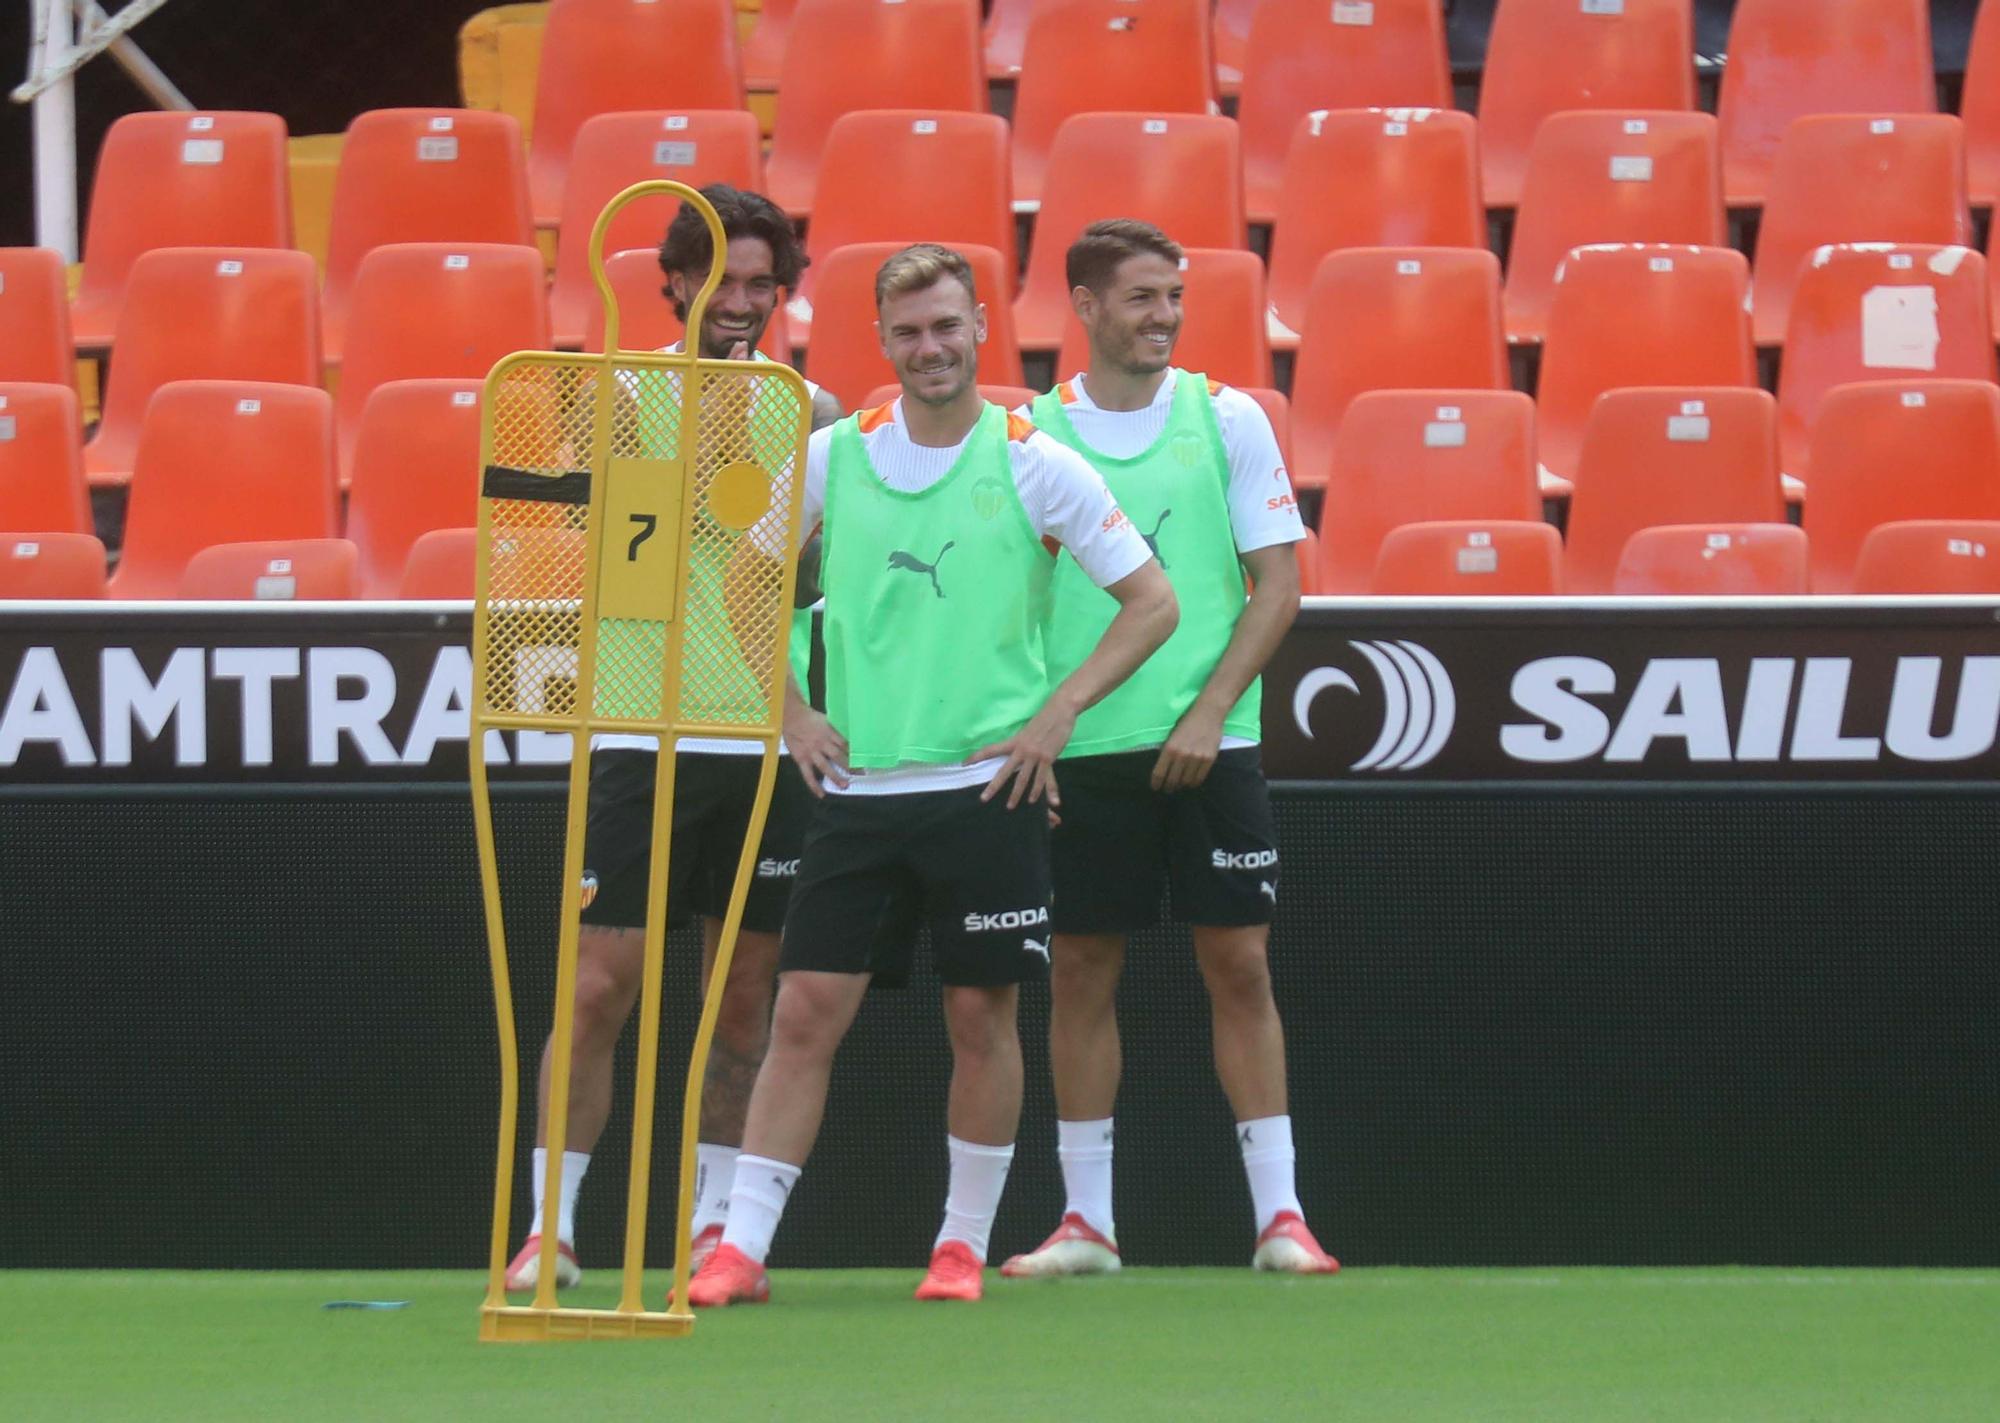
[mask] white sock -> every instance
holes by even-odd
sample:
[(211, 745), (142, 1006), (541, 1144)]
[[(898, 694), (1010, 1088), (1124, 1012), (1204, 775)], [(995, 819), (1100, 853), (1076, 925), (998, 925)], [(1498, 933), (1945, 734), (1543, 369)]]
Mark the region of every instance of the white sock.
[[(591, 1158), (587, 1152), (565, 1151), (563, 1155), (561, 1193), (558, 1210), (558, 1239), (573, 1245), (575, 1240), (575, 1212), (578, 1192)], [(534, 1210), (529, 1235), (540, 1235), (544, 1227), (544, 1203), (547, 1163), (546, 1148), (538, 1147), (533, 1149), (531, 1175)]]
[(970, 1143), (949, 1135), (950, 1183), (942, 1227), (933, 1248), (955, 1239), (968, 1245), (983, 1263), (986, 1257), (990, 1233), (1014, 1153), (1014, 1145), (993, 1146)]
[(1278, 1214), (1287, 1211), (1303, 1215), (1295, 1187), (1295, 1156), (1290, 1115), (1280, 1115), (1237, 1123), (1237, 1134), (1252, 1197), (1257, 1232), (1261, 1234)]
[(737, 1147), (698, 1143), (691, 1233), (697, 1235), (708, 1226), (726, 1224), (730, 1192), (733, 1188), (735, 1165), (741, 1150)]
[(1076, 1121), (1058, 1120), (1059, 1157), (1066, 1194), (1065, 1212), (1076, 1214), (1107, 1238), (1115, 1241), (1112, 1195), (1113, 1118)]
[(762, 1264), (769, 1252), (774, 1234), (792, 1190), (801, 1175), (801, 1167), (773, 1159), (747, 1154), (738, 1154), (727, 1211), (723, 1241), (754, 1261)]

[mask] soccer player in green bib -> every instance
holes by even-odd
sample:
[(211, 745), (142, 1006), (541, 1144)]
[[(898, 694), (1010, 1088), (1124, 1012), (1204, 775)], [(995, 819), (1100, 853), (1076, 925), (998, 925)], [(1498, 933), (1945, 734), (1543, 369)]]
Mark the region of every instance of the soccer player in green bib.
[[(559, 1287), (579, 1282), (574, 1226), (578, 1193), (611, 1107), (614, 1050), (640, 991), (657, 747), (651, 735), (600, 733), (592, 737), (570, 1099), (561, 1193), (556, 1209)], [(719, 1244), (748, 1097), (766, 1043), (779, 936), (808, 816), (808, 795), (786, 777), (771, 804), (703, 1084), (691, 1268)], [(703, 929), (703, 985), (717, 946), (759, 779), (759, 743), (684, 737), (678, 744), (668, 904), (676, 921), (699, 915)], [(788, 218), (764, 197), (722, 185), (702, 189), (722, 222), (726, 243), (724, 274), (705, 311), (698, 352), (711, 359), (764, 360), (755, 348), (787, 288), (795, 287), (806, 260)], [(659, 253), (667, 295), (681, 319), (710, 271), (712, 238), (699, 212), (684, 204), (669, 226)], [(627, 373), (619, 421), (635, 421), (638, 446), (663, 438), (651, 425), (679, 417), (679, 375), (674, 372)], [(540, 1236), (548, 1224), (544, 1198), (546, 1142), (538, 1138), (531, 1171), (534, 1211), (528, 1237), (505, 1277), (509, 1290), (531, 1290), (538, 1280)], [(719, 599), (726, 567), (713, 559), (691, 570), (691, 596)], [(843, 413), (831, 396), (808, 383), (815, 425), (829, 425)], [(809, 655), (809, 615), (802, 611), (794, 623), (793, 662), (803, 668)], [(547, 1119), (549, 1071), (545, 1047), (538, 1094), (541, 1119)], [(755, 697), (756, 686), (746, 672), (740, 684), (719, 693)]]
[[(948, 1110), (949, 1194), (920, 1299), (979, 1299), (988, 1239), (1012, 1156), (1023, 1087), (1016, 1014), (1019, 984), (1047, 974), (1049, 946), (1049, 812), (1058, 806), (1053, 764), (1083, 713), (1131, 675), (1174, 629), (1176, 600), (1161, 568), (1085, 459), (979, 395), (974, 370), (986, 320), (963, 256), (927, 243), (891, 256), (877, 274), (878, 338), (901, 383), (901, 398), (816, 432), (809, 445), (801, 529), (822, 526), (827, 712), (816, 714), (789, 691), (785, 729), (790, 751), (816, 801), (784, 934), (770, 1048), (755, 1085), (722, 1242), (689, 1287), (693, 1305), (712, 1306), (767, 1299), (766, 1252), (821, 1122), (833, 1058), (872, 980), (903, 981), (919, 928), (928, 927), (954, 1059)], [(1044, 638), (1059, 549), (1110, 608), (1097, 635), (1060, 677), (1052, 673)]]
[[(1253, 1264), (1260, 1269), (1327, 1274), (1339, 1268), (1307, 1229), (1296, 1193), (1283, 1033), (1270, 985), (1266, 950), (1279, 887), (1279, 848), (1259, 751), (1260, 673), (1295, 618), (1300, 591), (1293, 545), (1305, 535), (1271, 425), (1252, 398), (1171, 364), (1182, 320), (1182, 250), (1157, 227), (1119, 219), (1088, 226), (1066, 254), (1072, 306), (1089, 336), (1090, 366), (1030, 406), (1036, 426), (1088, 458), (1152, 546), (1179, 598), (1177, 632), (1134, 676), (1079, 718), (1059, 765), (1064, 793), (1062, 824), (1055, 830), (1051, 1050), (1067, 1210), (1047, 1242), (1003, 1265), (1010, 1277), (1097, 1273), (1119, 1268), (1112, 1207), (1113, 1108), (1122, 1064), (1114, 1001), (1129, 934), (1154, 924), (1163, 892), (1192, 932), (1197, 961), (1210, 997), (1214, 1062), (1233, 1111), (1254, 1210)], [(1049, 650), (1052, 675), (1061, 677), (1087, 654), (1115, 609), (1065, 557), (1056, 572)]]

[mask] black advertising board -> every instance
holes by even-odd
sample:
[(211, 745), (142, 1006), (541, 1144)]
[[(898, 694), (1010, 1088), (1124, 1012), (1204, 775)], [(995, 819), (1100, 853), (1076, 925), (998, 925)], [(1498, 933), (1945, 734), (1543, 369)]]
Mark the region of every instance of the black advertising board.
[[(2000, 601), (1948, 600), (1810, 600), (1749, 605), (1590, 601), (1492, 604), (1311, 600), (1271, 666), (1264, 685), (1265, 769), (1276, 780), (1313, 782), (1993, 781), (2000, 764)], [(22, 605), (0, 608), (0, 782), (21, 785), (463, 781), (472, 667), (465, 605), (244, 606)], [(495, 743), (496, 776), (526, 780), (557, 779), (570, 751), (562, 735), (508, 733)]]

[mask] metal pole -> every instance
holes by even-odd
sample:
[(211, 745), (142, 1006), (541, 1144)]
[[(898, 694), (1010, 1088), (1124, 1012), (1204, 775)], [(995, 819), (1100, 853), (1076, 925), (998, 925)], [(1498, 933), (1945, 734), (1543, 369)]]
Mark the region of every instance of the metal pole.
[[(129, 37), (120, 37), (110, 43), (107, 52), (159, 109), (191, 111), (194, 105)], [(78, 0), (76, 8), (88, 33), (110, 23), (110, 17), (95, 0)]]
[[(32, 102), (38, 244), (58, 251), (67, 264), (78, 260), (76, 139), (73, 77), (67, 75), (37, 93)], [(30, 0), (36, 42), (32, 51), (32, 69), (36, 76), (69, 63), (75, 31), (67, 0)]]

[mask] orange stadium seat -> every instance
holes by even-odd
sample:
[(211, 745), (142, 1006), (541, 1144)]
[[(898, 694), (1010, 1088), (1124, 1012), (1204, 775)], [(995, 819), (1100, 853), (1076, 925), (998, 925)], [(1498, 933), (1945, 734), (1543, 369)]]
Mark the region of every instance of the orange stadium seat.
[(1236, 387), (1257, 402), (1270, 422), (1289, 476), (1292, 462), (1290, 433), (1291, 421), (1290, 405), (1287, 396), (1281, 391), (1266, 387), (1240, 386)]
[(1318, 531), (1321, 544), (1320, 591), (1331, 594), (1356, 594), (1369, 590), (1381, 542), (1391, 530), (1406, 524), (1445, 520), (1537, 521), (1542, 513), (1534, 466), (1534, 406), (1528, 396), (1509, 390), (1378, 390), (1356, 397), (1340, 426)]
[(1727, 200), (1732, 207), (1763, 204), (1782, 140), (1793, 121), (1808, 115), (1852, 113), (1925, 114), (1936, 111), (1936, 94), (1927, 0), (1737, 0), (1732, 16), (1718, 106)]
[(1479, 101), (1484, 197), (1494, 207), (1511, 207), (1519, 201), (1532, 143), (1542, 121), (1558, 111), (1586, 109), (1637, 110), (1694, 110), (1692, 0), (1501, 0), (1495, 13), (1486, 54)]
[(464, 379), (396, 380), (376, 387), (364, 406), (354, 444), (345, 531), (358, 549), (357, 597), (395, 598), (412, 544), (430, 530), (475, 525), (478, 517), (481, 381)]
[[(982, 245), (1000, 250), (1007, 273), (1018, 270), (1011, 203), (1007, 123), (991, 114), (911, 110), (860, 110), (840, 116), (829, 130), (821, 159), (822, 184), (807, 234), (808, 262), (817, 263), (835, 248), (860, 242), (929, 241)], [(800, 291), (788, 307), (793, 343), (809, 345), (814, 267), (809, 264)]]
[(70, 386), (52, 383), (0, 382), (0, 532), (90, 532), (93, 527), (89, 496), (83, 472), (78, 399)]
[(1778, 387), (1783, 468), (1795, 477), (1803, 474), (1813, 416), (1829, 389), (1852, 382), (1904, 378), (1957, 378), (1993, 381), (1997, 377), (1986, 263), (1980, 255), (1964, 247), (1872, 244), (1826, 246), (1814, 254), (1801, 273), (1786, 334)]
[(135, 463), (120, 564), (110, 583), (110, 595), (123, 598), (176, 597), (186, 565), (197, 551), (217, 544), (272, 539), (324, 539), (338, 535), (332, 401), (324, 391), (299, 386), (236, 381), (183, 381), (163, 387), (150, 404)]
[(1613, 594), (1633, 596), (1726, 596), (1743, 597), (1804, 595), (1808, 590), (1809, 541), (1803, 530), (1785, 523), (1738, 523), (1658, 526), (1637, 531), (1628, 540), (1618, 560), (1610, 590)]
[[(894, 370), (882, 354), (875, 330), (875, 275), (882, 262), (906, 244), (890, 242), (849, 245), (827, 254), (819, 279), (817, 337), (805, 358), (804, 373), (831, 393), (849, 411), (855, 410), (869, 391), (896, 378)], [(956, 248), (972, 267), (976, 291), (987, 312), (988, 338), (977, 354), (977, 374), (982, 384), (1025, 385), (1011, 310), (1005, 297), (1007, 271), (997, 250), (962, 244)]]
[[(1272, 358), (1266, 331), (1265, 275), (1262, 261), (1253, 253), (1241, 250), (1188, 248), (1185, 254), (1184, 322), (1174, 353), (1175, 364), (1228, 384), (1249, 387), (1269, 387), (1272, 383)], [(1086, 367), (1089, 355), (1087, 335), (1072, 311), (1065, 323), (1063, 341), (1056, 359), (1056, 371), (1064, 375)]]
[(1327, 484), (1338, 435), (1350, 401), (1365, 391), (1422, 388), (1507, 390), (1511, 382), (1502, 326), (1498, 261), (1489, 251), (1468, 249), (1358, 248), (1327, 255), (1318, 269), (1308, 298), (1304, 329), (1291, 387), (1294, 486), (1309, 490)]
[(477, 576), (478, 532), (476, 528), (451, 528), (431, 531), (422, 535), (411, 548), (397, 597), (407, 600), (440, 600), (467, 599), (474, 596)]
[(386, 244), (432, 242), (530, 244), (534, 241), (519, 126), (511, 116), (492, 112), (443, 109), (387, 109), (362, 113), (349, 126), (341, 151), (332, 200), (324, 289), (323, 328), (328, 362), (343, 361), (351, 289), (370, 250)]
[[(1064, 126), (1071, 117), (1088, 112), (1141, 111), (1155, 115), (1216, 113), (1206, 0), (1041, 0), (1032, 17), (1013, 110), (1013, 197), (1017, 207), (1031, 212), (1043, 198)], [(1241, 178), (1237, 177), (1233, 202), (1241, 207)]]
[(83, 247), (83, 270), (71, 316), (72, 333), (79, 349), (101, 349), (111, 344), (130, 266), (143, 251), (166, 246), (213, 245), (283, 248), (293, 244), (286, 129), (282, 118), (268, 113), (174, 111), (125, 115), (112, 125), (100, 150), (92, 184)]
[(1270, 286), (1273, 342), (1281, 349), (1295, 348), (1313, 276), (1325, 253), (1353, 247), (1484, 247), (1487, 243), (1486, 218), (1480, 195), (1475, 120), (1461, 112), (1439, 109), (1394, 110), (1364, 109), (1315, 112), (1299, 120), (1286, 156), (1270, 253)]
[[(653, 111), (600, 114), (583, 123), (572, 150), (560, 218), (551, 300), (551, 329), (558, 349), (575, 349), (583, 344), (592, 310), (600, 300), (588, 267), (589, 240), (599, 214), (612, 198), (631, 184), (651, 179), (669, 179), (700, 188), (718, 182), (751, 192), (762, 188), (761, 138), (755, 117), (745, 110), (698, 110), (673, 112)], [(622, 211), (606, 233), (605, 254), (643, 247), (657, 248), (679, 206), (674, 200), (659, 198), (635, 202)]]
[[(664, 278), (655, 248), (619, 251), (608, 256), (605, 268), (619, 308), (619, 345), (626, 350), (657, 351), (682, 340), (685, 327), (665, 295)], [(757, 348), (772, 359), (790, 362), (792, 353), (781, 298)], [(593, 285), (582, 349), (598, 353), (604, 345), (604, 311)]]
[(27, 247), (0, 247), (0, 380), (75, 385), (75, 359), (70, 328), (65, 269), (60, 254), (50, 249)]
[(742, 60), (746, 86), (752, 90), (767, 92), (777, 88), (784, 56), (788, 47), (792, 21), (801, 0), (762, 0), (756, 24), (743, 45)]
[(1237, 98), (1241, 92), (1249, 40), (1257, 12), (1267, 0), (1214, 0), (1210, 26), (1210, 50), (1213, 61), (1216, 90), (1224, 98)]
[(2000, 595), (2000, 521), (1908, 520), (1879, 525), (1867, 534), (1858, 557), (1853, 591), (1862, 594), (1941, 594)]
[(1184, 247), (1240, 248), (1247, 238), (1241, 202), (1241, 157), (1235, 121), (1215, 116), (1091, 112), (1066, 121), (1051, 151), (1046, 188), (1015, 316), (1025, 348), (1050, 351), (1059, 345), (1068, 308), (1067, 249), (1089, 223), (1120, 216), (1154, 223)]
[(1306, 528), (1303, 538), (1294, 543), (1294, 547), (1300, 584), (1300, 591), (1303, 596), (1314, 596), (1319, 594), (1318, 579), (1320, 553), (1318, 536), (1314, 530)]
[(372, 390), (388, 381), (432, 377), (483, 378), (499, 358), (514, 351), (548, 349), (549, 331), (542, 259), (534, 247), (482, 244), (409, 243), (379, 247), (364, 257), (353, 287), (348, 348), (338, 392), (341, 469), (348, 468), (363, 409)]
[(1811, 580), (1815, 593), (1852, 592), (1859, 552), (1868, 533), (1880, 524), (1915, 519), (2000, 519), (2000, 389), (1986, 382), (1940, 381), (1875, 381), (1844, 386), (1827, 393), (1813, 424), (1807, 471), (1810, 493), (1802, 521), (1812, 543)]
[(1550, 116), (1538, 130), (1530, 155), (1510, 251), (1505, 294), (1509, 339), (1532, 342), (1543, 337), (1558, 268), (1571, 248), (1595, 243), (1662, 243), (1724, 247), (1728, 241), (1713, 118), (1699, 113), (1575, 111)]
[(193, 554), (182, 577), (178, 595), (184, 599), (277, 601), (342, 600), (356, 597), (357, 548), (346, 539), (328, 538), (239, 542), (210, 546)]
[(1988, 208), (2000, 201), (2000, 6), (1981, 5), (1972, 30), (1959, 112), (1965, 127), (1969, 194), (1972, 204)]
[(1372, 576), (1370, 592), (1380, 595), (1427, 596), (1544, 596), (1563, 592), (1562, 541), (1554, 527), (1539, 521), (1432, 521), (1401, 525), (1384, 536)]
[(84, 452), (86, 470), (93, 485), (121, 485), (128, 482), (147, 406), (155, 391), (170, 381), (196, 379), (249, 380), (316, 386), (322, 383), (317, 275), (312, 258), (304, 252), (246, 248), (164, 248), (142, 254), (132, 267), (119, 320), (100, 424)]
[(579, 131), (591, 117), (614, 112), (669, 109), (742, 110), (746, 99), (737, 41), (735, 8), (730, 0), (553, 0), (544, 28), (527, 162), (532, 211), (537, 226), (555, 227), (563, 216), (565, 183)]
[(1245, 80), (1237, 113), (1243, 136), (1247, 206), (1251, 222), (1271, 222), (1279, 210), (1283, 169), (1299, 122), (1312, 111), (1379, 108), (1433, 110), (1449, 108), (1453, 98), (1441, 10), (1435, 0), (1366, 0), (1332, 5), (1329, 0), (1264, 0), (1256, 6), (1244, 62)]
[(1759, 389), (1684, 386), (1617, 389), (1603, 394), (1592, 411), (1577, 466), (1568, 522), (1568, 591), (1578, 594), (1609, 593), (1621, 553), (1632, 534), (1648, 526), (1699, 522), (1780, 523), (1786, 518), (1777, 465), (1776, 411), (1771, 395)]
[(1586, 423), (1599, 396), (1612, 389), (1634, 386), (1756, 386), (1757, 370), (1748, 314), (1749, 268), (1742, 254), (1728, 248), (1593, 244), (1572, 250), (1559, 268), (1548, 315), (1537, 397), (1539, 457), (1545, 476), (1573, 478)]
[[(981, 398), (990, 403), (999, 404), (1012, 411), (1032, 402), (1040, 394), (1030, 386), (1002, 385), (980, 383), (979, 388)], [(856, 409), (869, 409), (892, 402), (901, 396), (901, 386), (895, 382), (876, 386), (865, 395)]]
[(30, 536), (0, 535), (0, 600), (38, 599), (69, 600), (103, 598), (106, 590), (106, 554), (103, 544), (93, 535), (85, 533), (37, 533)]
[(986, 95), (977, 6), (966, 0), (810, 0), (797, 10), (784, 63), (766, 176), (769, 197), (794, 218), (809, 217), (814, 207), (823, 145), (835, 120), (852, 110), (885, 108), (985, 112)]
[(1040, 0), (991, 0), (983, 25), (982, 44), (988, 80), (1010, 82), (1018, 78), (1021, 70), (1029, 24)]
[(1951, 115), (1879, 116), (1847, 114), (1801, 118), (1787, 133), (1771, 177), (1753, 263), (1753, 329), (1759, 345), (1775, 345), (1784, 339), (1792, 295), (1807, 259), (1823, 244), (1880, 242), (1962, 244), (1971, 241), (1961, 123)]

